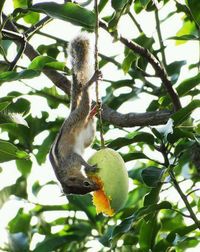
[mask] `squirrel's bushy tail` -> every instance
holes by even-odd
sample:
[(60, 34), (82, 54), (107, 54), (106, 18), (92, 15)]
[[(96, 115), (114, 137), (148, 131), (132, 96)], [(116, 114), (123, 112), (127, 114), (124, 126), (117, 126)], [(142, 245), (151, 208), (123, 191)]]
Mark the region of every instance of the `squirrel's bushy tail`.
[(81, 33), (72, 40), (69, 45), (69, 53), (71, 57), (72, 68), (73, 72), (77, 77), (78, 81), (83, 84), (84, 84), (90, 79), (92, 74), (94, 70), (93, 50), (93, 49), (91, 45), (91, 41), (89, 37), (86, 33)]

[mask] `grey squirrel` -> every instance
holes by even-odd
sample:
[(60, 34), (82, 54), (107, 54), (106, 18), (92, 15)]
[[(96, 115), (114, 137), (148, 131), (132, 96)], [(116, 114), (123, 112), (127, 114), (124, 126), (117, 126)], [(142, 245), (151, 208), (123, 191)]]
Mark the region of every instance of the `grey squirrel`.
[[(85, 148), (89, 146), (94, 138), (95, 128), (93, 114), (95, 114), (95, 109), (91, 110), (91, 102), (89, 96), (89, 88), (101, 75), (100, 71), (98, 70), (94, 72), (94, 66), (91, 62), (90, 57), (91, 51), (89, 38), (83, 34), (81, 34), (72, 40), (69, 46), (69, 53), (72, 59), (72, 76), (71, 101), (71, 111), (69, 117), (64, 122), (51, 148), (49, 157), (57, 178), (61, 184), (64, 194), (85, 194), (99, 189), (99, 185), (98, 185), (82, 173), (81, 169), (82, 165), (87, 173), (98, 171), (96, 166), (90, 166), (82, 157)], [(94, 73), (90, 78), (92, 70)]]

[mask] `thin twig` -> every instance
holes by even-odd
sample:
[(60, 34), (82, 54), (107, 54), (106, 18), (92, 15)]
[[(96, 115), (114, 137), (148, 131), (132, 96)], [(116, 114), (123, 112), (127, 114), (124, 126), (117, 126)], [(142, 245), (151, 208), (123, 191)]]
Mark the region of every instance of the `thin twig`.
[(40, 29), (45, 25), (54, 19), (50, 18), (52, 17), (47, 16), (45, 17), (38, 22), (34, 25), (25, 31), (24, 34), (27, 38), (28, 39), (30, 37), (36, 32)]
[[(95, 0), (94, 3), (94, 7), (96, 16), (95, 33), (95, 71), (99, 70), (98, 57), (98, 43), (99, 33), (98, 34), (99, 27), (99, 17), (98, 4), (98, 0)], [(99, 88), (98, 78), (96, 81), (96, 101), (97, 111), (99, 118), (100, 136), (101, 144), (101, 148), (103, 148), (105, 147), (105, 143), (103, 134), (103, 130), (102, 113), (101, 106), (99, 100), (99, 91), (98, 86)]]
[(157, 28), (158, 40), (160, 45), (162, 60), (163, 65), (166, 71), (167, 66), (165, 53), (164, 48), (163, 40), (161, 30), (159, 16), (158, 11), (156, 8), (155, 13), (156, 26)]
[(186, 207), (189, 212), (191, 217), (195, 223), (199, 230), (200, 230), (200, 224), (190, 204), (186, 196), (181, 189), (175, 177), (175, 175), (172, 169), (169, 172), (169, 174), (175, 188), (179, 194), (185, 204)]
[(191, 216), (183, 213), (180, 211), (176, 209), (173, 208), (169, 210), (172, 210), (178, 213), (187, 218), (191, 218)]
[(191, 194), (197, 191), (200, 191), (200, 188), (196, 188), (198, 189), (195, 189), (191, 191), (187, 194), (186, 193), (186, 197), (187, 197)]
[(131, 19), (137, 28), (140, 33), (143, 33), (143, 31), (140, 26), (131, 12), (130, 13), (130, 10), (128, 14)]
[(9, 63), (9, 67), (8, 69), (9, 71), (13, 70), (19, 59), (22, 55), (25, 49), (27, 40), (26, 41), (26, 37), (22, 34), (15, 32), (4, 29), (2, 29), (3, 39), (6, 39), (11, 40), (15, 42), (20, 44), (20, 47), (18, 52), (13, 61)]
[[(47, 37), (56, 41), (60, 43), (65, 45), (65, 44), (67, 45), (68, 43), (69, 42), (61, 38), (59, 38), (50, 34), (43, 32), (39, 30), (36, 30), (35, 33), (40, 35), (43, 36)], [(16, 27), (24, 30), (24, 32), (28, 32), (27, 31), (29, 28), (27, 26), (14, 22), (14, 24)]]

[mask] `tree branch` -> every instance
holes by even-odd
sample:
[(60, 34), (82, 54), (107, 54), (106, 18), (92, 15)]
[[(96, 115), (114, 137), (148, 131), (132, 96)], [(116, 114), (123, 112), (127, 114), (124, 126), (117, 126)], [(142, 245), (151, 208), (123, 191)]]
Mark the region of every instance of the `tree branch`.
[[(168, 93), (171, 98), (172, 102), (174, 106), (174, 110), (176, 111), (180, 109), (181, 107), (181, 105), (178, 94), (177, 93), (174, 89), (171, 82), (168, 78), (165, 70), (160, 63), (155, 57), (149, 50), (143, 47), (132, 41), (130, 41), (122, 36), (120, 36), (119, 40), (126, 46), (135, 53), (139, 54), (140, 56), (144, 58), (151, 64), (155, 71), (156, 75), (156, 76), (160, 78)], [(108, 28), (106, 24), (102, 22), (100, 22), (100, 27), (101, 27), (108, 32)], [(109, 33), (112, 36), (114, 36), (114, 33)]]
[(168, 120), (172, 113), (169, 111), (146, 112), (144, 113), (132, 113), (122, 114), (114, 110), (103, 104), (102, 107), (103, 111), (102, 112), (102, 118), (109, 123), (119, 127), (127, 127), (144, 126), (165, 124)]
[[(102, 112), (102, 119), (106, 121), (110, 124), (121, 127), (127, 127), (155, 125), (165, 124), (169, 118), (171, 114), (171, 112), (167, 111), (161, 111), (142, 113), (134, 113), (122, 114), (108, 107), (104, 104), (102, 107), (103, 111)], [(43, 72), (58, 88), (62, 89), (65, 93), (69, 95), (70, 93), (71, 86), (71, 82), (64, 75), (60, 73), (55, 70), (44, 68)], [(27, 41), (26, 47), (24, 52), (27, 57), (31, 60), (40, 55), (39, 54)], [(8, 29), (12, 30), (13, 31), (18, 32), (18, 31), (15, 25), (10, 21), (8, 21), (6, 25)]]
[[(70, 94), (71, 82), (63, 75), (55, 70), (46, 68), (44, 68), (43, 71), (44, 74), (58, 87), (63, 90), (66, 94)], [(36, 57), (40, 55), (27, 41), (26, 46), (24, 52), (25, 54), (31, 61)], [(10, 30), (18, 33), (18, 31), (15, 25), (9, 20), (8, 20), (6, 24), (6, 28)], [(42, 24), (40, 20), (39, 22), (39, 26), (36, 24), (35, 26), (38, 31), (38, 27), (42, 27)], [(44, 22), (46, 23), (47, 21), (48, 20), (44, 18), (43, 21)], [(7, 18), (5, 17), (7, 16), (3, 15), (4, 18)]]

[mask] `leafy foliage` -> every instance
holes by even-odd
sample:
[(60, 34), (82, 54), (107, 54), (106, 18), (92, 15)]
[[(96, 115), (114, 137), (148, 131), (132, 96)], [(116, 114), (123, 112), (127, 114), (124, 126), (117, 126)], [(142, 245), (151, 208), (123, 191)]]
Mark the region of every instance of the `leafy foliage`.
[[(67, 2), (61, 5), (55, 2), (42, 2), (33, 5), (31, 0), (13, 0), (13, 11), (6, 20), (4, 16), (5, 0), (0, 2), (0, 14), (4, 21), (0, 23), (0, 95), (0, 179), (7, 174), (9, 169), (16, 172), (9, 175), (13, 181), (1, 185), (0, 204), (3, 210), (8, 203), (17, 202), (19, 207), (13, 207), (14, 213), (7, 224), (7, 229), (9, 238), (1, 248), (7, 251), (17, 252), (86, 251), (93, 245), (92, 241), (101, 245), (100, 251), (136, 251), (140, 252), (153, 251), (185, 251), (189, 248), (200, 247), (200, 225), (198, 218), (200, 207), (199, 193), (200, 159), (200, 127), (199, 120), (196, 116), (200, 106), (200, 76), (199, 72), (200, 60), (188, 61), (184, 55), (178, 59), (170, 53), (170, 46), (176, 50), (187, 45), (192, 52), (192, 46), (199, 44), (200, 0), (187, 0), (184, 4), (177, 0), (172, 7), (170, 0), (157, 1), (141, 0), (99, 1), (100, 25), (100, 39), (102, 34), (113, 37), (112, 47), (120, 45), (119, 53), (110, 53), (108, 48), (105, 56), (101, 51), (100, 44), (99, 65), (102, 71), (109, 72), (104, 78), (104, 84), (99, 86), (104, 90), (103, 103), (114, 110), (119, 110), (126, 124), (130, 118), (137, 120), (137, 115), (130, 112), (138, 112), (137, 101), (148, 102), (145, 113), (141, 113), (140, 120), (145, 118), (147, 111), (152, 117), (151, 122), (145, 125), (138, 122), (139, 127), (133, 128), (127, 124), (126, 128), (117, 127), (115, 123), (103, 122), (103, 128), (107, 147), (118, 150), (126, 163), (130, 181), (130, 191), (124, 208), (111, 218), (101, 215), (97, 215), (91, 199), (91, 195), (62, 197), (62, 202), (55, 201), (61, 197), (51, 192), (51, 188), (58, 189), (56, 179), (48, 176), (52, 171), (48, 163), (49, 149), (69, 111), (69, 94), (62, 94), (58, 87), (62, 80), (68, 85), (68, 77), (71, 73), (69, 69), (67, 47), (70, 36), (66, 30), (66, 40), (56, 36), (57, 32), (48, 33), (40, 30), (41, 24), (45, 27), (47, 21), (61, 20), (60, 25), (64, 24), (93, 32), (95, 27), (95, 14), (91, 1)], [(174, 112), (170, 93), (166, 91), (157, 72), (152, 70), (145, 53), (161, 62), (170, 84), (176, 92), (183, 106), (180, 110)], [(134, 35), (128, 34), (123, 35), (144, 48), (143, 54), (136, 53), (132, 48), (125, 47), (119, 35), (122, 22), (135, 31)], [(143, 29), (145, 21), (140, 17), (155, 16), (156, 27), (151, 36)], [(19, 45), (24, 41), (19, 31), (24, 34), (29, 42), (39, 53), (30, 54), (30, 45), (20, 53)], [(164, 126), (155, 126), (159, 116), (158, 111), (171, 110), (171, 116), (163, 121)], [(174, 34), (167, 25), (171, 18), (183, 24)], [(19, 58), (14, 69), (10, 70), (9, 58), (11, 53)], [(97, 136), (92, 147), (96, 150), (100, 148), (98, 123), (97, 128)], [(168, 27), (170, 35), (164, 36), (163, 27)], [(165, 17), (159, 20), (159, 14), (165, 10)], [(28, 63), (23, 56), (25, 53), (32, 61)], [(123, 117), (124, 111), (127, 107), (130, 113)], [(115, 120), (115, 114), (110, 113), (110, 118)], [(12, 23), (18, 29), (13, 32)], [(49, 42), (43, 42), (41, 35)], [(65, 113), (60, 114), (64, 106)], [(175, 41), (174, 46), (168, 44)], [(44, 73), (49, 79), (44, 79)], [(11, 46), (17, 44), (16, 49)], [(40, 107), (37, 101), (42, 102)], [(48, 198), (51, 202), (45, 203)], [(105, 29), (101, 34), (101, 28)]]

